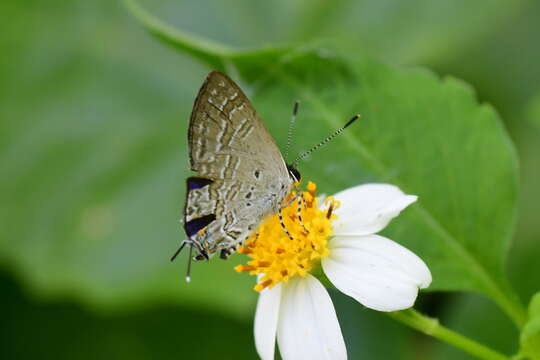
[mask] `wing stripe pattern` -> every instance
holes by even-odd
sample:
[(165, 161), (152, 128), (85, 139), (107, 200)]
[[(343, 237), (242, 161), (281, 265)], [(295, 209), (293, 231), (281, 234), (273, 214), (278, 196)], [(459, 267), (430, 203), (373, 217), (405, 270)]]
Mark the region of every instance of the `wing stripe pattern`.
[(263, 218), (277, 211), (281, 202), (291, 190), (292, 184), (286, 165), (276, 144), (246, 96), (238, 86), (224, 74), (214, 71), (209, 74), (196, 99), (190, 120), (188, 135), (191, 167), (199, 176), (188, 179), (188, 190), (184, 212), (184, 221), (187, 235), (211, 256), (220, 250), (224, 250), (228, 254), (247, 238)]

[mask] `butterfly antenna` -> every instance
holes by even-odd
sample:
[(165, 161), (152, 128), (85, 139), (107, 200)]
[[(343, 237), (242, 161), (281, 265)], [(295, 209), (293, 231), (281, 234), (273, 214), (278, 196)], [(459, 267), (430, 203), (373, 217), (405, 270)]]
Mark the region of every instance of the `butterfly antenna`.
[(191, 274), (192, 253), (193, 247), (193, 243), (191, 243), (190, 246), (188, 261), (187, 269), (186, 274), (186, 278), (185, 276), (186, 282), (190, 282), (191, 280), (190, 274)]
[(291, 145), (295, 127), (296, 119), (299, 107), (299, 101), (295, 101), (293, 108), (292, 116), (289, 125), (288, 133), (287, 142), (285, 153), (285, 159), (287, 159), (289, 151)]
[(313, 152), (321, 147), (325, 145), (338, 135), (342, 133), (345, 129), (361, 117), (358, 113), (357, 115), (356, 115), (352, 118), (342, 127), (337, 130), (332, 134), (327, 137), (319, 143), (303, 153), (298, 156), (293, 163), (293, 166), (296, 167), (300, 161), (307, 157), (308, 156)]

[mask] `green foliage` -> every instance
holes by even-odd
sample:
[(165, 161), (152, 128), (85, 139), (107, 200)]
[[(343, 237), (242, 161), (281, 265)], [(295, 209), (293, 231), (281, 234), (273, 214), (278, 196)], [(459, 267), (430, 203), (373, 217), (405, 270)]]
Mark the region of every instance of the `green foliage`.
[(154, 12), (162, 19), (179, 27), (231, 45), (258, 48), (262, 44), (303, 43), (322, 38), (335, 41), (353, 57), (359, 52), (375, 54), (395, 63), (408, 63), (449, 56), (463, 51), (506, 22), (523, 7), (522, 1), (488, 0), (479, 0), (472, 2), (464, 0), (440, 1), (410, 0), (405, 3), (398, 0), (373, 1), (367, 0), (352, 1), (340, 0), (329, 2), (325, 0), (311, 0), (259, 2), (248, 0), (234, 0), (228, 1), (212, 0), (175, 2), (173, 7), (170, 0), (149, 1), (139, 0), (140, 4)]
[[(2, 13), (16, 21), (5, 23), (9, 34), (20, 33), (19, 38), (25, 46), (8, 42), (1, 60), (11, 64), (9, 69), (3, 68), (1, 107), (0, 160), (3, 175), (0, 179), (2, 202), (0, 209), (0, 261), (2, 267), (12, 270), (30, 292), (44, 298), (70, 297), (93, 307), (122, 311), (163, 303), (173, 303), (225, 312), (244, 319), (251, 315), (250, 307), (256, 298), (253, 291), (231, 291), (231, 289), (250, 289), (254, 279), (237, 275), (232, 268), (240, 259), (197, 264), (193, 271), (194, 282), (186, 284), (184, 280), (185, 259), (172, 264), (168, 260), (184, 237), (180, 222), (187, 171), (186, 127), (193, 98), (205, 70), (193, 74), (178, 72), (178, 67), (198, 68), (191, 61), (180, 59), (146, 36), (122, 6), (111, 2), (93, 4), (59, 1), (35, 4), (30, 13), (24, 3), (13, 3)], [(37, 21), (22, 21), (29, 16), (35, 17)], [(154, 75), (157, 67), (162, 75)]]
[(261, 114), (268, 120), (270, 129), (276, 133), (284, 133), (290, 99), (298, 98), (303, 102), (300, 120), (308, 118), (306, 126), (299, 125), (302, 133), (298, 146), (304, 148), (331, 132), (358, 111), (364, 119), (351, 128), (344, 136), (301, 167), (305, 177), (317, 181), (325, 192), (333, 192), (362, 182), (389, 182), (398, 185), (407, 192), (420, 195), (420, 201), (406, 217), (399, 219), (387, 233), (418, 253), (428, 264), (433, 273), (434, 281), (431, 289), (480, 291), (496, 300), (519, 324), (524, 320), (515, 299), (508, 295), (503, 266), (513, 228), (516, 202), (516, 162), (514, 150), (495, 112), (489, 106), (477, 104), (473, 93), (465, 84), (450, 78), (442, 81), (423, 69), (396, 69), (364, 58), (351, 61), (330, 50), (307, 48), (264, 49), (260, 51), (223, 53), (199, 46), (177, 30), (173, 31), (138, 9), (137, 15), (153, 34), (211, 66), (220, 65), (240, 80)]
[(536, 40), (540, 34), (540, 1), (522, 1), (522, 11), (509, 22), (501, 26), (474, 47), (461, 51), (430, 64), (439, 72), (453, 74), (473, 84), (483, 100), (494, 104), (503, 119), (518, 150), (520, 160), (519, 173), (520, 171), (519, 221), (507, 268), (511, 282), (525, 302), (538, 290), (538, 277), (531, 275), (540, 273), (540, 263), (538, 259), (540, 255), (540, 228), (537, 215), (540, 211), (540, 188), (537, 183), (540, 176), (539, 156), (540, 152), (540, 120), (540, 111), (533, 115), (540, 90), (540, 73), (537, 60), (540, 55), (540, 49)]
[[(181, 57), (144, 34), (119, 1), (21, 1), (1, 2), (0, 111), (0, 197), (0, 264), (25, 292), (13, 297), (4, 281), (0, 281), (6, 315), (0, 326), (0, 357), (33, 358), (47, 354), (56, 358), (129, 357), (139, 358), (214, 357), (254, 358), (250, 321), (255, 297), (252, 278), (235, 274), (231, 268), (242, 259), (195, 264), (192, 284), (183, 283), (185, 257), (173, 265), (166, 262), (184, 235), (178, 222), (183, 204), (184, 178), (188, 173), (185, 134), (193, 97), (210, 67), (225, 70), (246, 89), (279, 142), (283, 143), (293, 100), (302, 100), (295, 150), (303, 150), (359, 112), (364, 118), (301, 166), (302, 173), (329, 193), (363, 181), (385, 181), (402, 186), (407, 192), (420, 194), (420, 201), (394, 222), (385, 234), (419, 253), (430, 265), (435, 280), (430, 290), (475, 290), (494, 298), (520, 324), (525, 317), (505, 280), (504, 266), (515, 209), (515, 161), (512, 148), (496, 114), (487, 106), (479, 105), (472, 91), (459, 80), (438, 77), (425, 70), (388, 67), (367, 57), (382, 58), (388, 63), (420, 63), (467, 80), (476, 87), (480, 99), (494, 104), (505, 120), (520, 153), (520, 221), (509, 267), (512, 283), (525, 300), (538, 289), (539, 254), (538, 197), (540, 137), (538, 53), (539, 1), (375, 1), (297, 1), (205, 0), (201, 1), (141, 0), (158, 18), (142, 17), (148, 30), (180, 49)], [(465, 359), (463, 353), (419, 336), (335, 293), (334, 299), (351, 358)], [(435, 294), (420, 296), (420, 308), (441, 319), (441, 323), (506, 353), (517, 351), (518, 333), (484, 296)], [(536, 318), (530, 317), (521, 334), (525, 354), (533, 355)], [(207, 336), (208, 349), (197, 349), (189, 335), (198, 339)], [(71, 302), (43, 305), (43, 299), (69, 297)], [(84, 306), (108, 311), (108, 316), (85, 311)], [(304, 44), (331, 38), (331, 46)], [(242, 52), (219, 43), (252, 48)], [(303, 44), (299, 46), (264, 47), (268, 44)], [(162, 29), (161, 18), (177, 26)]]
[(536, 293), (532, 298), (529, 304), (528, 309), (529, 319), (522, 331), (520, 338), (521, 348), (520, 355), (535, 360), (540, 359), (540, 293)]
[[(470, 88), (454, 79), (441, 80), (423, 69), (396, 69), (365, 58), (350, 59), (337, 52), (316, 47), (267, 48), (242, 52), (181, 32), (160, 22), (132, 3), (132, 9), (154, 35), (212, 67), (228, 70), (240, 80), (274, 134), (284, 134), (292, 100), (298, 98), (303, 102), (300, 119), (304, 124), (297, 142), (297, 149), (306, 148), (342, 124), (358, 111), (364, 118), (341, 138), (301, 166), (304, 175), (318, 182), (324, 192), (333, 192), (355, 184), (371, 181), (391, 182), (420, 197), (420, 202), (388, 230), (388, 235), (407, 245), (425, 259), (435, 275), (431, 289), (480, 291), (493, 298), (520, 322), (513, 298), (507, 294), (503, 266), (514, 219), (516, 189), (514, 153), (497, 116), (489, 106), (478, 105)], [(23, 275), (44, 291), (55, 293), (69, 288), (94, 302), (136, 305), (140, 299), (182, 299), (238, 313), (253, 300), (248, 278), (233, 274), (231, 267), (236, 261), (198, 264), (194, 271), (195, 283), (180, 285), (163, 260), (174, 250), (175, 238), (179, 240), (177, 221), (183, 199), (181, 180), (188, 175), (183, 137), (186, 125), (168, 113), (158, 127), (145, 119), (143, 107), (133, 106), (139, 96), (143, 105), (146, 94), (126, 93), (126, 106), (108, 105), (117, 112), (132, 112), (131, 122), (93, 121), (87, 131), (68, 134), (59, 130), (80, 119), (76, 107), (72, 117), (56, 118), (53, 106), (25, 136), (26, 140), (3, 156), (11, 177), (3, 181), (11, 211), (6, 214), (5, 239), (17, 238), (21, 241), (2, 241), (4, 260), (16, 264)], [(63, 97), (48, 100), (50, 104), (81, 104), (69, 98), (73, 91), (66, 83)], [(30, 171), (22, 171), (19, 155), (24, 149)], [(8, 140), (19, 140), (18, 128), (8, 126)], [(162, 239), (168, 244), (168, 253), (154, 243)], [(221, 282), (213, 282), (215, 273), (228, 273)], [(94, 74), (91, 68), (86, 76), (91, 87)], [(141, 77), (132, 86), (143, 85), (152, 91)], [(189, 110), (189, 96), (184, 96), (184, 110)], [(124, 265), (120, 272), (117, 266), (120, 259)], [(73, 59), (83, 59), (85, 54), (77, 54)], [(137, 282), (129, 281), (137, 274)], [(121, 80), (134, 82), (126, 76)]]
[[(485, 297), (477, 294), (453, 294), (446, 300), (444, 309), (440, 314), (441, 323), (458, 332), (489, 346), (495, 350), (507, 354), (513, 354), (517, 352), (519, 348), (519, 331), (512, 324), (510, 319), (502, 314), (495, 304)], [(475, 357), (465, 354), (459, 349), (453, 348), (441, 343), (437, 343), (434, 347), (432, 357), (434, 359), (457, 360), (473, 360)]]
[(309, 21), (299, 24), (299, 38), (308, 39), (317, 36), (339, 38), (343, 48), (350, 48), (351, 44), (359, 46), (361, 50), (382, 56), (392, 62), (407, 62), (438, 58), (458, 53), (507, 19), (521, 7), (521, 2), (498, 1), (475, 1), (474, 3), (463, 0), (449, 2), (443, 1), (436, 2), (416, 1), (403, 2), (396, 0), (382, 2), (372, 1), (351, 1), (341, 0), (333, 3), (332, 9), (328, 9), (324, 0), (303, 2), (309, 4), (302, 16), (307, 16)]
[(526, 110), (526, 116), (528, 121), (540, 131), (540, 94), (536, 94), (530, 102)]
[(3, 359), (84, 360), (107, 359), (131, 359), (135, 360), (154, 359), (173, 360), (189, 358), (196, 359), (221, 359), (226, 352), (228, 358), (240, 360), (251, 360), (256, 358), (255, 349), (252, 345), (251, 326), (246, 322), (214, 312), (174, 306), (156, 306), (143, 312), (110, 314), (106, 316), (82, 309), (73, 302), (61, 301), (50, 304), (45, 304), (25, 298), (17, 287), (0, 274), (0, 284), (2, 288), (2, 305), (4, 310), (0, 330), (0, 351)]

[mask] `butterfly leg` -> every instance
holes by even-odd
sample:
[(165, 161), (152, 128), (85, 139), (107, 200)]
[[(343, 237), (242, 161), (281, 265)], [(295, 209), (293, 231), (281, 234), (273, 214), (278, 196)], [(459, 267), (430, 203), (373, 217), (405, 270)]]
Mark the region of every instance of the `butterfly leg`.
[(292, 197), (289, 201), (284, 204), (279, 207), (281, 208), (285, 208), (287, 207), (295, 201), (301, 196), (300, 194), (296, 194), (296, 195)]
[(282, 209), (281, 207), (278, 211), (278, 213), (280, 224), (283, 230), (289, 238), (291, 240), (293, 240), (293, 238), (288, 230), (285, 225), (283, 220)]
[(257, 232), (259, 231), (255, 232), (255, 236), (254, 243), (258, 240), (259, 236), (259, 232)]
[(292, 239), (292, 237), (286, 228), (283, 222), (282, 216), (281, 209), (286, 207), (288, 206), (293, 202), (297, 200), (298, 201), (297, 216), (301, 225), (306, 232), (309, 233), (309, 231), (305, 226), (303, 222), (301, 214), (302, 204), (304, 200), (303, 195), (304, 194), (300, 192), (300, 193), (296, 195), (285, 204), (281, 206), (278, 212), (280, 220), (280, 223), (283, 229), (290, 239)]
[(309, 233), (309, 231), (305, 226), (303, 222), (301, 214), (302, 206), (304, 199), (303, 193), (302, 192), (298, 198), (297, 216), (301, 225), (306, 232)]
[[(220, 258), (225, 260), (238, 250), (238, 248), (244, 246), (244, 243), (245, 239), (239, 242), (238, 242), (227, 248), (222, 248), (220, 252)], [(257, 238), (258, 237), (258, 233), (256, 233)]]
[(221, 249), (220, 254), (220, 258), (224, 260), (228, 259), (237, 249), (237, 247), (239, 246), (235, 245), (230, 247), (229, 248)]

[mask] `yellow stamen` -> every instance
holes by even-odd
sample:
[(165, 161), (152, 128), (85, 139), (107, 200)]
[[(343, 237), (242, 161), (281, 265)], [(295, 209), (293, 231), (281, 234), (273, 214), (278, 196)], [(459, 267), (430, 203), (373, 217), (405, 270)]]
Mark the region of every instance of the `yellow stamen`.
[(314, 198), (316, 194), (316, 185), (315, 183), (310, 181), (308, 184), (308, 191)]
[(258, 283), (254, 288), (255, 291), (259, 292), (261, 291), (272, 284), (272, 280), (267, 280), (261, 283)]
[[(332, 198), (328, 198), (325, 202), (327, 209), (319, 210), (317, 205), (316, 186), (313, 182), (309, 182), (307, 187), (309, 191), (303, 192), (304, 203), (301, 209), (301, 216), (304, 226), (300, 222), (297, 215), (299, 200), (294, 201), (282, 210), (284, 224), (291, 236), (292, 241), (282, 229), (277, 213), (262, 223), (256, 232), (247, 241), (244, 247), (240, 248), (237, 252), (245, 254), (250, 258), (246, 265), (239, 265), (234, 268), (239, 272), (248, 272), (254, 275), (262, 274), (253, 290), (260, 291), (266, 288), (271, 288), (282, 281), (286, 281), (295, 276), (306, 276), (314, 267), (318, 265), (321, 259), (329, 255), (328, 240), (332, 233), (331, 222), (337, 218), (334, 212), (340, 204)], [(284, 202), (290, 201), (295, 195), (293, 191)]]
[(236, 265), (238, 266), (234, 267), (235, 271), (240, 272), (246, 272), (255, 270), (255, 267), (247, 265)]

